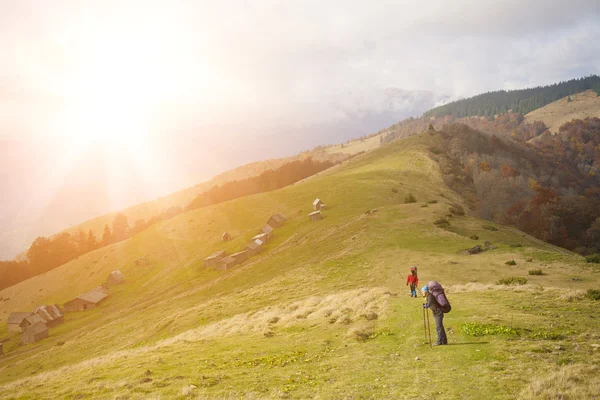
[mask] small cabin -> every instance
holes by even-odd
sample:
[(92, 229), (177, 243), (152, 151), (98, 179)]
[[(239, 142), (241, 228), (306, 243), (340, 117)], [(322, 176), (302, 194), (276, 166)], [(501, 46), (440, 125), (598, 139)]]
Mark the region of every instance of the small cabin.
[(110, 273), (108, 277), (106, 282), (109, 284), (119, 284), (123, 282), (124, 278), (124, 277), (123, 273), (119, 270), (115, 270)]
[(248, 245), (247, 250), (249, 256), (252, 256), (259, 253), (263, 248), (264, 247), (264, 243), (261, 239), (257, 239), (255, 240), (254, 240)]
[(224, 232), (222, 235), (222, 240), (225, 242), (230, 241), (232, 240), (232, 236), (227, 232)]
[(46, 323), (45, 319), (41, 316), (37, 314), (32, 314), (24, 319), (22, 322), (20, 326), (23, 333), (28, 327), (35, 325), (37, 323), (41, 323), (46, 324)]
[(81, 294), (74, 299), (64, 304), (65, 311), (70, 312), (83, 311), (96, 308), (98, 304), (108, 296), (108, 294), (95, 290), (91, 290), (91, 291)]
[(259, 233), (265, 233), (266, 235), (267, 240), (268, 240), (272, 237), (273, 233), (273, 229), (270, 225), (266, 224), (261, 230)]
[(313, 209), (316, 211), (324, 210), (326, 209), (326, 205), (318, 198), (313, 201)]
[(9, 315), (7, 322), (8, 332), (13, 332), (20, 333), (23, 331), (21, 325), (24, 319), (34, 314), (30, 312), (14, 312)]
[(247, 251), (245, 250), (238, 252), (231, 255), (231, 257), (235, 259), (236, 261), (236, 265), (242, 263), (248, 259), (249, 255)]
[(233, 256), (229, 256), (221, 259), (220, 259), (216, 265), (216, 269), (219, 270), (226, 270), (230, 268), (231, 268), (237, 264), (237, 260)]
[(23, 345), (35, 343), (43, 339), (48, 338), (49, 334), (48, 333), (48, 328), (45, 324), (41, 322), (37, 322), (37, 323), (29, 327), (23, 332), (21, 341)]
[(269, 225), (273, 228), (278, 228), (282, 226), (285, 221), (285, 217), (278, 213), (271, 216), (267, 222), (267, 225)]
[(222, 259), (226, 256), (226, 252), (224, 251), (217, 251), (208, 257), (204, 259), (204, 266), (207, 267), (215, 265)]
[(48, 328), (52, 328), (60, 324), (64, 323), (64, 316), (58, 305), (44, 306), (39, 306), (34, 309), (34, 313), (40, 316), (44, 319), (46, 324)]
[(322, 214), (320, 210), (319, 211), (315, 211), (311, 213), (308, 215), (311, 221), (315, 221), (323, 219), (322, 218)]

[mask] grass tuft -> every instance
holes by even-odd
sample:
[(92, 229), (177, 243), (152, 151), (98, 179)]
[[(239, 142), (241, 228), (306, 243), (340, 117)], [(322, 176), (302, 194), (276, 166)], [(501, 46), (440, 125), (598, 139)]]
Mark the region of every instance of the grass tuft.
[(537, 275), (539, 276), (544, 275), (542, 270), (540, 269), (532, 269), (534, 270), (529, 270), (528, 273), (530, 275)]
[(504, 263), (507, 264), (505, 265), (509, 265), (512, 266), (517, 265), (516, 261), (513, 259), (514, 260), (510, 260)]
[(527, 279), (523, 277), (516, 277), (512, 277), (504, 278), (500, 279), (497, 283), (499, 285), (505, 285), (509, 286), (518, 285), (523, 285), (527, 283)]

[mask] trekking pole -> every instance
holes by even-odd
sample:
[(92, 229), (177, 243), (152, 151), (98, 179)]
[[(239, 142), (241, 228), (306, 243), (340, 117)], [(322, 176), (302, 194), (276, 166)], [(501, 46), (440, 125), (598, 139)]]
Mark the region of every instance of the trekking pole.
[(427, 320), (429, 335), (429, 340), (430, 348), (432, 348), (431, 332), (430, 327), (429, 312), (429, 308), (427, 308)]
[[(426, 319), (425, 312), (426, 314), (426, 310), (423, 306), (423, 315), (424, 329), (425, 341), (427, 344), (427, 328)], [(425, 305), (424, 303), (423, 305)]]

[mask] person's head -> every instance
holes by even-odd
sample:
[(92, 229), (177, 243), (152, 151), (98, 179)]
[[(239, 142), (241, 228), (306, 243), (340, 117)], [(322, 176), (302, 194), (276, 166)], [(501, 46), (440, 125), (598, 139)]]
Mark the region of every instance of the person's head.
[(417, 275), (417, 267), (415, 266), (411, 266), (410, 271), (412, 275)]
[(428, 286), (424, 286), (421, 290), (423, 297), (427, 297), (429, 294), (429, 290)]

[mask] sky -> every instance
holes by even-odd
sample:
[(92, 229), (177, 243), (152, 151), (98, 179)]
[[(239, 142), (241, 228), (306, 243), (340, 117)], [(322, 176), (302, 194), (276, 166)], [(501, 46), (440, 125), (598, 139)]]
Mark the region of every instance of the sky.
[[(396, 1), (302, 0), (222, 1), (55, 0), (51, 2), (0, 0), (0, 182), (4, 195), (0, 200), (0, 224), (11, 232), (17, 227), (43, 225), (52, 229), (190, 186), (225, 170), (251, 161), (293, 154), (320, 144), (330, 144), (378, 131), (406, 117), (417, 116), (435, 104), (492, 90), (525, 88), (600, 73), (600, 1)], [(73, 207), (65, 198), (108, 198), (97, 204), (80, 200), (83, 212), (68, 216)], [(40, 221), (54, 215), (55, 222)], [(57, 213), (57, 203), (66, 209)]]

